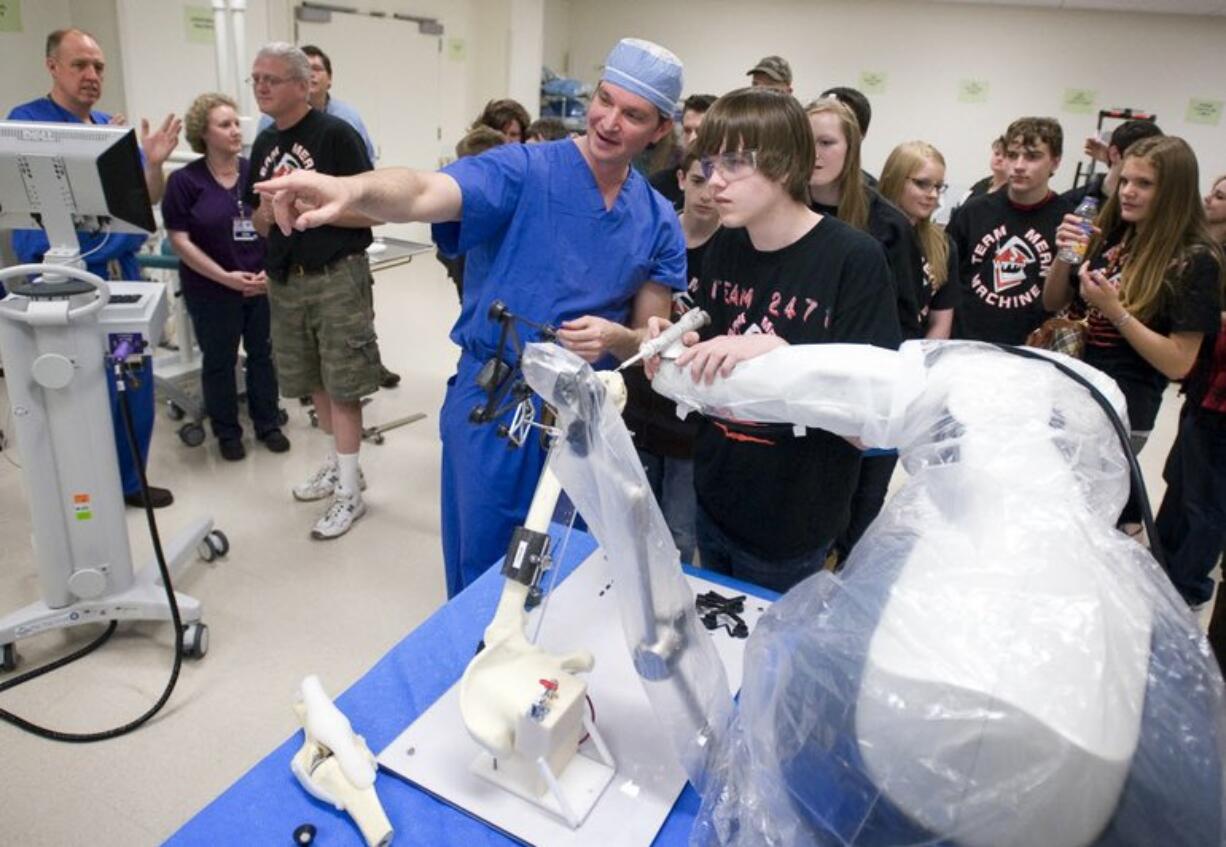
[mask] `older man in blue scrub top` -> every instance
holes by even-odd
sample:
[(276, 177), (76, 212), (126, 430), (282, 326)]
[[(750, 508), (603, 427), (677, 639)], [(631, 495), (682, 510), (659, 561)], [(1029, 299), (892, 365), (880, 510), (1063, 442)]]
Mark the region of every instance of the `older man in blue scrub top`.
[(499, 327), (486, 317), (491, 303), (501, 299), (516, 316), (560, 327), (559, 342), (600, 367), (633, 355), (645, 337), (649, 316), (667, 317), (672, 293), (685, 287), (686, 249), (675, 212), (630, 165), (634, 157), (672, 131), (672, 118), (682, 87), (682, 62), (659, 45), (638, 39), (622, 39), (611, 52), (588, 112), (586, 136), (542, 144), (501, 146), (479, 156), (461, 159), (437, 173), (388, 168), (340, 180), (303, 170), (255, 187), (272, 198), (277, 223), (287, 232), (333, 222), (367, 225), (372, 221), (421, 221), (434, 223), (434, 237), (442, 253), (467, 256), (462, 310), (450, 336), (462, 349), (456, 375), (451, 378), (439, 420), (443, 444), (442, 527), (448, 596), (453, 596), (485, 571), (504, 551), (514, 528), (523, 522), (545, 458), (535, 438), (513, 452), (495, 433), (496, 424), (473, 425), (468, 414), (486, 399), (475, 380), (483, 364), (496, 354)]

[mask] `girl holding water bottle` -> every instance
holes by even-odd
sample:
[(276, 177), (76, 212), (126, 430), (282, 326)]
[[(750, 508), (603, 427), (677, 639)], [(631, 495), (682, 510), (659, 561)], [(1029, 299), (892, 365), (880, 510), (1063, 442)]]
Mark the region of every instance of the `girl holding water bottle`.
[[(1199, 194), (1198, 166), (1194, 153), (1183, 139), (1168, 136), (1142, 139), (1127, 150), (1116, 191), (1091, 225), (1076, 214), (1066, 216), (1055, 237), (1061, 256), (1053, 264), (1044, 288), (1044, 307), (1052, 312), (1069, 306), (1086, 316), (1087, 330), (1084, 360), (1115, 379), (1127, 401), (1133, 449), (1139, 451), (1151, 432), (1168, 380), (1181, 380), (1194, 364), (1204, 336), (1217, 331), (1223, 296), (1223, 254), (1209, 234)], [(1120, 517), (1121, 529), (1138, 535), (1141, 509), (1135, 490)], [(1063, 258), (1068, 250), (1085, 255), (1073, 283), (1072, 265)]]

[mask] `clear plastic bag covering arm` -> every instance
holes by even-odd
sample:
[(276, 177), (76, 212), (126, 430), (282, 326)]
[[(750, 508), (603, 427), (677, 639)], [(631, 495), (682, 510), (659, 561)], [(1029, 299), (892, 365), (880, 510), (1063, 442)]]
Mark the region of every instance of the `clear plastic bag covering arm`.
[(708, 634), (696, 616), (693, 591), (681, 570), (679, 554), (649, 486), (629, 434), (596, 373), (578, 357), (553, 344), (529, 344), (522, 359), (523, 372), (531, 388), (556, 409), (563, 444), (551, 453), (550, 466), (601, 546), (611, 566), (622, 625), (633, 659), (658, 720), (664, 727), (691, 782), (702, 792), (711, 760), (730, 720), (733, 704), (724, 668)]
[(680, 416), (693, 409), (715, 417), (771, 423), (791, 423), (826, 430), (840, 436), (858, 438), (870, 447), (894, 447), (906, 407), (923, 390), (925, 374), (921, 347), (906, 344), (900, 352), (864, 345), (826, 344), (781, 347), (761, 356), (738, 364), (730, 377), (717, 379), (710, 385), (695, 383), (688, 369), (678, 368), (670, 361), (683, 347), (670, 348), (652, 384), (655, 390), (676, 400)]
[[(1147, 550), (1113, 528), (1128, 489), (1125, 457), (1106, 417), (1084, 388), (1051, 367), (978, 344), (919, 342), (924, 386), (890, 427), (909, 477), (857, 545), (842, 574), (819, 573), (794, 588), (765, 614), (747, 644), (740, 708), (711, 773), (692, 840), (697, 844), (988, 847), (1130, 847), (1224, 845), (1226, 718), (1221, 674), (1195, 621)], [(797, 409), (850, 371), (839, 358), (819, 357), (787, 402)], [(729, 388), (755, 371), (740, 364), (714, 401), (690, 382), (686, 399), (755, 419)], [(1119, 410), (1123, 399), (1107, 379), (1083, 364), (1063, 360), (1095, 383)], [(854, 434), (839, 407), (803, 423), (820, 426), (834, 416), (843, 434)], [(862, 413), (877, 416), (885, 404), (870, 399)], [(778, 366), (757, 371), (774, 380)]]

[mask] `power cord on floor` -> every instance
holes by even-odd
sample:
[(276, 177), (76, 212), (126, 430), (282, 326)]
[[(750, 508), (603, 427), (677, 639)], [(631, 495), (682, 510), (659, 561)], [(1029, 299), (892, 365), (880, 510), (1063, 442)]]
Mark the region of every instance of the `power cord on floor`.
[[(47, 728), (0, 708), (0, 719), (23, 730), (47, 739), (75, 743), (88, 743), (111, 739), (128, 733), (143, 725), (162, 709), (175, 688), (181, 667), (183, 647), (183, 626), (148, 491), (149, 487), (138, 447), (132, 415), (126, 387), (126, 376), (120, 357), (115, 360), (116, 384), (123, 426), (129, 450), (135, 461), (147, 521), (158, 567), (167, 598), (175, 637), (173, 667), (168, 681), (158, 701), (139, 717), (121, 726), (102, 731), (87, 733), (68, 733)], [(109, 639), (117, 627), (117, 622), (112, 620), (103, 633), (93, 641), (73, 653), (0, 684), (1, 693), (73, 662), (94, 651)]]

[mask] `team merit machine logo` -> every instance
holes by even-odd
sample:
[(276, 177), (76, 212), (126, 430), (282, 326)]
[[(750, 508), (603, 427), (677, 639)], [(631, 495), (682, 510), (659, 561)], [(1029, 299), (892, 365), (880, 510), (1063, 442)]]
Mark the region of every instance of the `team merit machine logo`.
[(995, 293), (1001, 293), (1027, 283), (1026, 267), (1035, 262), (1038, 258), (1029, 244), (1021, 237), (1014, 235), (996, 250), (993, 260), (993, 280)]

